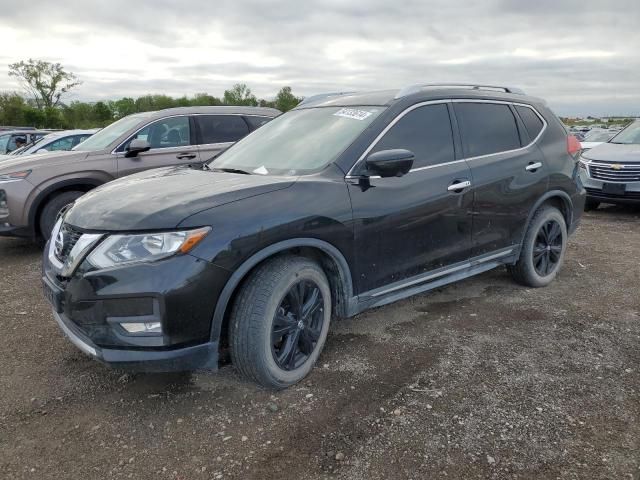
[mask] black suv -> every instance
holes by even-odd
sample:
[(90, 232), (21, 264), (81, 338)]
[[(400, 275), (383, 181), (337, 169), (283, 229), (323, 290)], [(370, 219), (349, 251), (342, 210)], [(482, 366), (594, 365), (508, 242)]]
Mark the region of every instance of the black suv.
[(284, 388), (307, 376), (322, 350), (332, 318), (350, 316), (505, 264), (517, 282), (534, 288), (549, 285), (563, 262), (568, 236), (577, 226), (586, 199), (576, 164), (580, 146), (543, 102), (510, 88), (424, 85), (397, 90), (315, 97), (259, 129), (201, 168), (175, 167), (152, 170), (106, 184), (81, 197), (57, 222), (44, 257), (44, 291), (54, 308), (55, 320), (78, 348), (109, 365), (146, 370), (217, 369), (220, 352), (230, 351), (231, 361), (241, 374), (269, 387)]

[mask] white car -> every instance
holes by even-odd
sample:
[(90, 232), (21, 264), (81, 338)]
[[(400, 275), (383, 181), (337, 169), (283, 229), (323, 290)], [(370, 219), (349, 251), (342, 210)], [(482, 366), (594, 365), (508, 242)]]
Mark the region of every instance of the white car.
[(81, 143), (96, 133), (100, 129), (91, 129), (83, 130), (77, 129), (75, 130), (68, 130), (51, 133), (10, 153), (10, 155), (0, 156), (0, 162), (4, 159), (18, 155), (40, 154), (55, 151), (68, 151)]

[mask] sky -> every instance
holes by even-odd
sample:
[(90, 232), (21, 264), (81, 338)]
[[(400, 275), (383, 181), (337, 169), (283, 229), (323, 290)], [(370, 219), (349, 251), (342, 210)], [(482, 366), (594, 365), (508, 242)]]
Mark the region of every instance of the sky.
[(418, 83), (464, 82), (514, 86), (545, 99), (559, 115), (640, 115), (640, 0), (479, 0), (475, 1), (435, 0), (398, 1), (382, 0), (146, 0), (79, 1), (75, 0), (29, 0), (27, 9), (7, 0), (0, 0), (0, 91), (17, 91), (20, 87), (1, 66), (31, 58), (61, 63), (84, 82), (64, 100), (92, 101), (159, 93), (178, 96), (207, 92), (217, 97), (235, 83), (246, 83), (259, 98), (273, 98), (281, 86), (290, 85), (294, 94), (306, 96), (324, 92), (397, 88)]

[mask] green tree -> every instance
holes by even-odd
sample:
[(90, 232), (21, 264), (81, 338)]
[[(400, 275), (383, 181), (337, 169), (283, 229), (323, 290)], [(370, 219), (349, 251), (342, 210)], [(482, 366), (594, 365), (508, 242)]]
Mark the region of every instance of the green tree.
[(16, 77), (23, 87), (34, 100), (38, 108), (49, 108), (58, 106), (63, 95), (82, 83), (74, 73), (65, 71), (60, 63), (52, 63), (40, 60), (29, 59), (27, 62), (22, 61), (15, 63), (9, 65), (9, 76)]
[(258, 101), (246, 84), (236, 84), (230, 89), (225, 91), (223, 97), (223, 101), (225, 105), (246, 106), (258, 106)]
[(292, 94), (292, 90), (290, 86), (285, 86), (280, 90), (276, 96), (275, 103), (275, 108), (283, 112), (290, 110), (297, 106), (302, 100), (302, 97), (297, 97)]
[(114, 116), (111, 110), (108, 105), (103, 102), (99, 101), (94, 104), (92, 108), (93, 119), (97, 125), (101, 126), (105, 126), (112, 122)]

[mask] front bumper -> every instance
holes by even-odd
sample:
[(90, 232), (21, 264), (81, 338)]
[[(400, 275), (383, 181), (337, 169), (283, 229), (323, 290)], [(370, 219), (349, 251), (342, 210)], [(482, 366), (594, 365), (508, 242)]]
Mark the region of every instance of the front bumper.
[[(201, 369), (213, 369), (217, 368), (219, 339), (211, 337), (211, 326), (216, 302), (229, 277), (227, 271), (199, 258), (189, 255), (179, 255), (151, 263), (143, 263), (101, 270), (88, 270), (81, 264), (69, 278), (62, 278), (49, 260), (48, 248), (45, 248), (42, 279), (47, 297), (52, 305), (57, 323), (74, 344), (84, 352), (104, 363), (122, 368), (144, 371), (168, 371)], [(160, 322), (161, 333), (132, 333), (122, 328), (125, 323)]]
[(604, 203), (623, 204), (640, 204), (640, 182), (633, 182), (625, 183), (625, 188), (623, 193), (612, 193), (603, 191), (603, 187), (606, 182), (596, 179), (590, 177), (585, 169), (580, 168), (580, 179), (586, 190), (588, 198)]
[(155, 350), (103, 348), (95, 344), (70, 320), (63, 314), (57, 313), (54, 309), (53, 314), (56, 321), (63, 332), (74, 345), (86, 354), (99, 361), (112, 367), (135, 371), (152, 372), (183, 371), (202, 369), (217, 370), (218, 348), (218, 342), (210, 342), (181, 348), (165, 350)]

